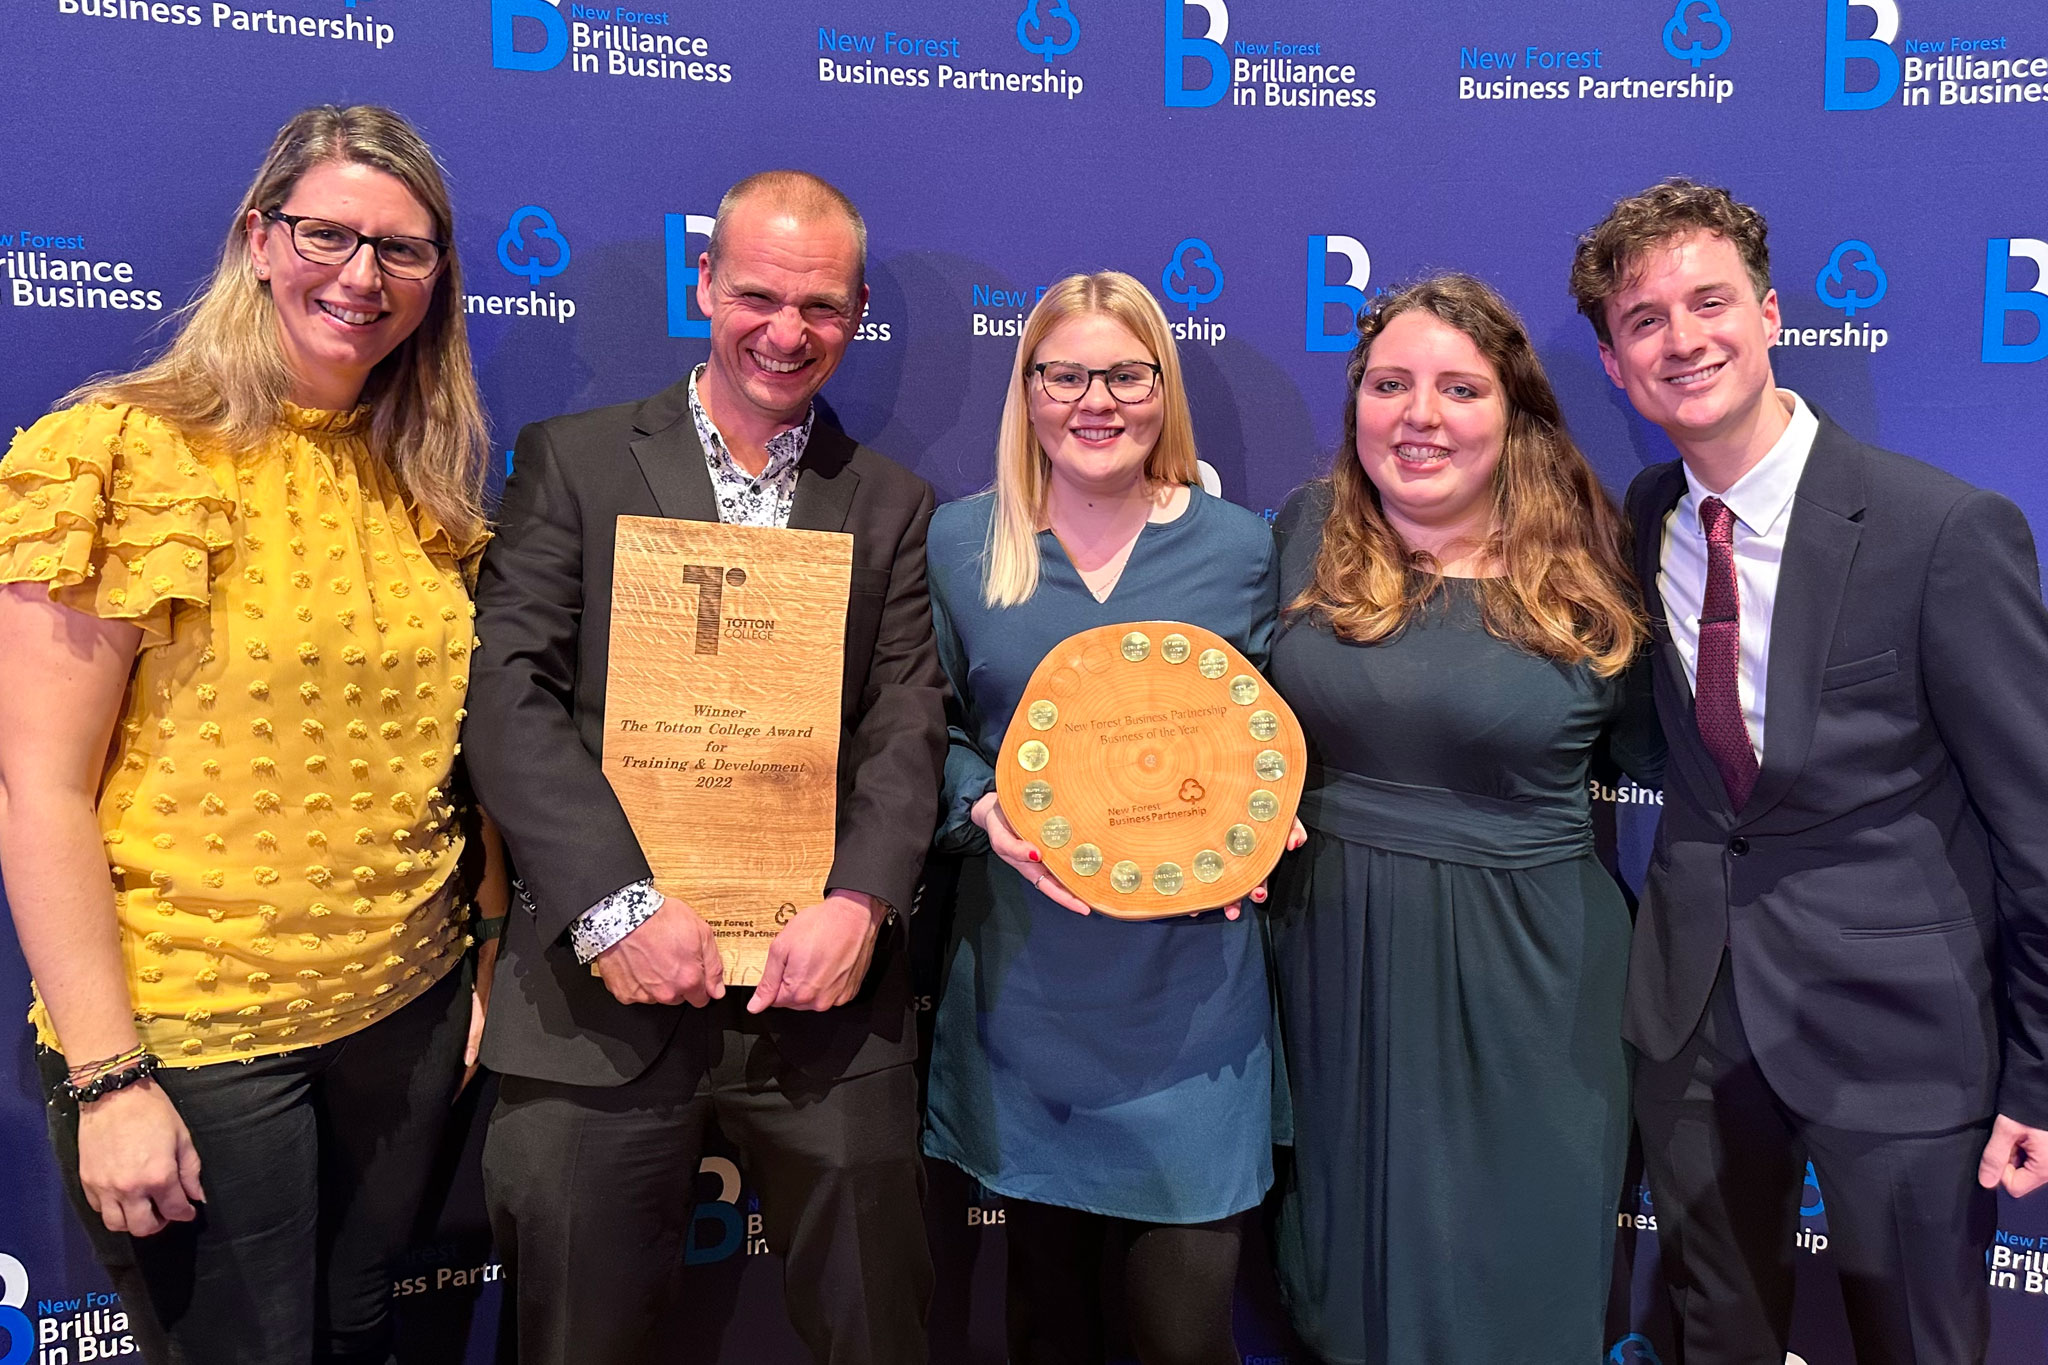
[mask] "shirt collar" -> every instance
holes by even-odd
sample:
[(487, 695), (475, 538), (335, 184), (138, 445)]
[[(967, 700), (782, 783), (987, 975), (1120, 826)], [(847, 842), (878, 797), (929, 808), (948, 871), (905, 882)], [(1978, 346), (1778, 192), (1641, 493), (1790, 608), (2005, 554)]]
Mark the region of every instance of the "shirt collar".
[(1781, 386), (1777, 391), (1791, 401), (1791, 413), (1787, 427), (1770, 450), (1754, 466), (1726, 490), (1717, 495), (1700, 484), (1689, 467), (1684, 467), (1688, 492), (1684, 500), (1687, 516), (1697, 525), (1699, 503), (1708, 496), (1717, 496), (1753, 536), (1771, 536), (1789, 511), (1818, 431), (1818, 419), (1798, 394)]
[(706, 367), (701, 363), (691, 373), (688, 389), (689, 405), (699, 437), (709, 459), (746, 481), (758, 483), (779, 477), (802, 459), (813, 429), (816, 413), (815, 404), (808, 407), (801, 423), (772, 437), (766, 444), (769, 461), (759, 476), (749, 473), (737, 464), (700, 398), (699, 380)]

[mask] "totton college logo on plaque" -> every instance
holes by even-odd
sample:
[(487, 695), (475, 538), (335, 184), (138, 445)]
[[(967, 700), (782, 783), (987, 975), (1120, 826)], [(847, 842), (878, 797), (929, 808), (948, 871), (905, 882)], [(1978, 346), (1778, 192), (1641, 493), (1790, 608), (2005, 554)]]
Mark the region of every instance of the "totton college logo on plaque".
[(1303, 788), (1307, 746), (1294, 714), (1242, 655), (1216, 633), (1178, 622), (1152, 621), (1094, 628), (1063, 640), (1035, 669), (997, 759), (997, 788), (1003, 812), (1015, 829), (1042, 850), (1047, 865), (1063, 884), (1103, 913), (1132, 920), (1184, 914), (1237, 901), (1264, 880), (1282, 853)]
[(851, 578), (852, 537), (841, 533), (747, 527), (623, 515), (617, 522), (603, 766), (652, 868), (658, 889), (689, 904), (718, 937), (729, 986), (757, 982), (770, 942), (795, 911), (820, 900), (833, 858), (845, 619)]

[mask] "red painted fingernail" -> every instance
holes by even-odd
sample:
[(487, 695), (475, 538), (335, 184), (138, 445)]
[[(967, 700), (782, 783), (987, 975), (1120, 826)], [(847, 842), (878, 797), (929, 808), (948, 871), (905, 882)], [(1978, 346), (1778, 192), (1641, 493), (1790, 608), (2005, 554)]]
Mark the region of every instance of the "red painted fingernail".
[(1028, 850), (1029, 860), (1036, 862), (1040, 861), (1040, 853), (1035, 849)]

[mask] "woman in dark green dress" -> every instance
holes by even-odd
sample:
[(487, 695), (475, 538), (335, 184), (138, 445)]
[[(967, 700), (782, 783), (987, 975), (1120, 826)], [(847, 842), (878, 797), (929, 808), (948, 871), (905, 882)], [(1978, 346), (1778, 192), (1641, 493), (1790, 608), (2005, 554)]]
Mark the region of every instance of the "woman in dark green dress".
[(1662, 766), (1653, 709), (1632, 661), (1645, 636), (1618, 513), (1573, 444), (1523, 326), (1500, 297), (1476, 279), (1448, 274), (1382, 297), (1363, 321), (1349, 367), (1344, 444), (1332, 477), (1297, 492), (1278, 518), (1284, 615), (1270, 670), (1310, 737), (1311, 769), (1301, 814), (1311, 840), (1276, 879), (1275, 953), (1296, 1119), (1296, 1159), (1277, 1238), (1282, 1282), (1298, 1331), (1326, 1360), (1343, 1365), (1591, 1365), (1600, 1359), (1618, 1198), (1629, 1128), (1628, 1066), (1619, 1026), (1631, 922), (1620, 890), (1596, 859), (1588, 806), (1588, 763), (1603, 745), (1646, 782)]

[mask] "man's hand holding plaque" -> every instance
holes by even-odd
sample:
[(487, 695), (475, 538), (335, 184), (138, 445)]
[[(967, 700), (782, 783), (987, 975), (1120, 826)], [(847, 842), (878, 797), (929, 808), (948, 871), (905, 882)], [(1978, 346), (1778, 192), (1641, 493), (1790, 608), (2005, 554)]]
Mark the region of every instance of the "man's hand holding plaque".
[(592, 966), (613, 996), (623, 1003), (689, 1004), (700, 1007), (723, 997), (725, 988), (722, 956), (712, 931), (683, 900), (667, 896), (655, 914), (594, 960)]
[(798, 912), (770, 943), (766, 960), (747, 1010), (756, 1014), (773, 1007), (822, 1012), (848, 1002), (858, 993), (871, 961), (876, 936), (888, 907), (864, 893), (833, 889), (818, 903)]

